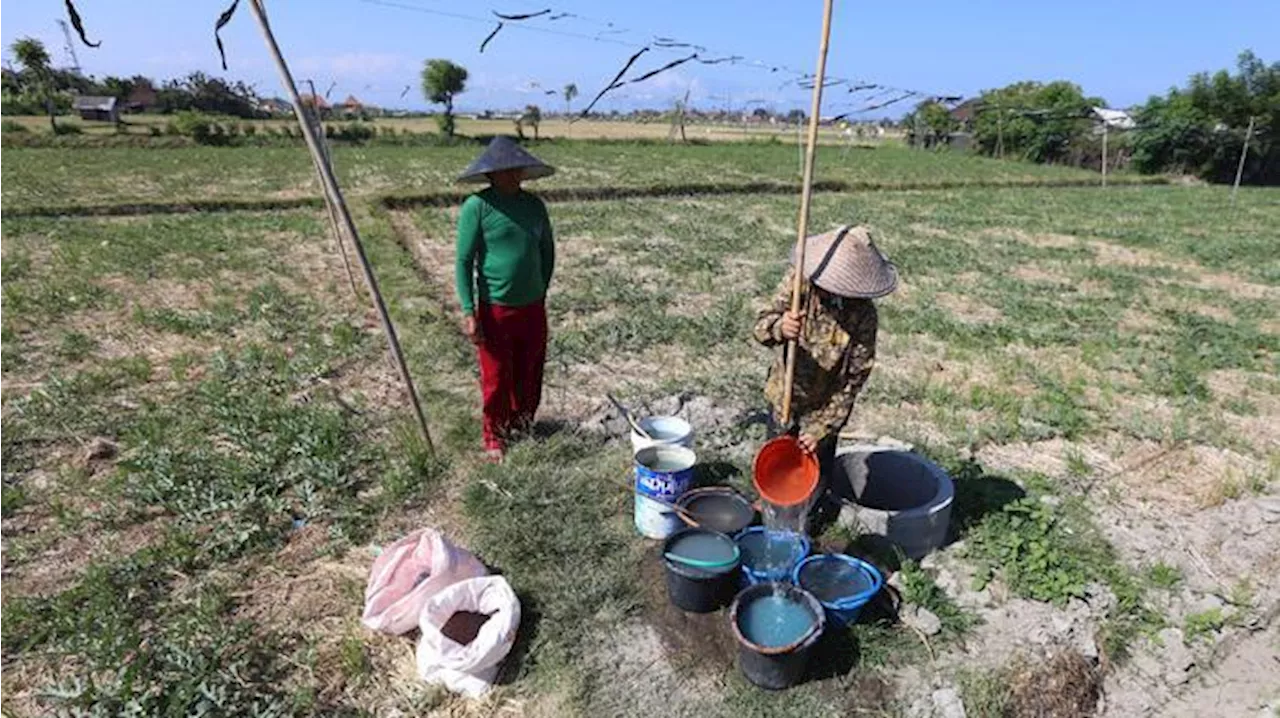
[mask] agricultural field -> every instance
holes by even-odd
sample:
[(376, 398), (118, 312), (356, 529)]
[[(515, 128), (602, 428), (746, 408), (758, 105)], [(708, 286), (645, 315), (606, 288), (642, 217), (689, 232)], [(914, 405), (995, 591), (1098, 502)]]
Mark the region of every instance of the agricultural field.
[[(581, 140), (671, 140), (672, 121), (666, 119), (647, 122), (623, 120), (611, 121), (591, 119), (569, 121), (560, 117), (548, 118), (539, 123), (538, 136), (542, 138), (569, 138)], [(759, 141), (774, 138), (782, 142), (796, 143), (798, 135), (796, 125), (753, 123), (732, 124), (692, 122), (686, 124), (686, 139), (716, 142)], [(73, 124), (89, 135), (133, 134), (148, 135), (153, 127), (163, 129), (173, 116), (151, 114), (123, 115), (124, 126), (119, 128), (114, 123), (82, 120), (66, 117), (59, 118), (60, 124)], [(435, 117), (378, 117), (364, 122), (376, 130), (388, 129), (400, 133), (438, 133)], [(466, 136), (504, 134), (515, 134), (514, 120), (505, 119), (481, 119), (463, 116), (457, 119), (457, 133)], [(295, 126), (293, 119), (244, 120), (229, 118), (240, 126), (253, 126), (260, 132)], [(48, 132), (48, 118), (41, 116), (18, 116), (11, 119), (36, 132)], [(820, 141), (829, 144), (848, 142), (841, 129), (825, 127), (820, 130)], [(865, 142), (900, 141), (900, 134), (887, 135), (881, 139), (868, 138)], [(341, 116), (333, 116), (325, 121), (333, 125), (352, 121)], [(532, 138), (533, 127), (526, 127), (525, 132)]]
[[(552, 339), (541, 429), (497, 466), (480, 461), (477, 376), (452, 295), (452, 178), (477, 148), (336, 147), (333, 155), (432, 421), (435, 453), (419, 441), (363, 289), (349, 286), (302, 148), (10, 149), (3, 170), (3, 712), (10, 714), (469, 715), (932, 716), (961, 701), (970, 716), (1080, 715), (1131, 716), (1254, 715), (1278, 699), (1273, 660), (1280, 648), (1280, 307), (1280, 192), (1175, 185), (1094, 187), (1091, 173), (897, 149), (821, 148), (812, 227), (865, 221), (902, 272), (901, 290), (882, 301), (878, 361), (847, 437), (904, 441), (948, 468), (958, 484), (952, 544), (918, 564), (875, 553), (893, 590), (853, 628), (827, 636), (812, 681), (780, 695), (757, 691), (738, 675), (723, 616), (690, 617), (667, 606), (654, 546), (634, 534), (628, 490), (629, 451), (602, 393), (695, 419), (705, 475), (749, 490), (751, 457), (763, 439), (761, 386), (770, 355), (749, 340), (755, 309), (779, 281), (795, 227), (796, 147), (761, 143), (686, 147), (548, 142), (533, 149), (562, 171), (545, 183), (561, 256), (550, 300)], [(511, 580), (525, 612), (520, 637), (493, 695), (468, 703), (416, 679), (412, 640), (371, 634), (357, 620), (374, 548), (421, 526), (437, 526)], [(860, 536), (836, 526), (817, 538), (822, 547), (862, 552)]]
[[(136, 148), (9, 148), (1, 197), (7, 214), (75, 214), (146, 209), (172, 211), (195, 205), (213, 208), (265, 208), (277, 203), (322, 206), (309, 157), (301, 146), (284, 147), (197, 147), (143, 151)], [(661, 144), (550, 142), (532, 144), (533, 151), (562, 170), (543, 184), (543, 189), (588, 196), (613, 187), (649, 191), (654, 194), (686, 194), (690, 189), (753, 192), (760, 184), (779, 185), (790, 195), (798, 184), (801, 170), (797, 147), (771, 144), (680, 146)], [(920, 152), (889, 147), (880, 149), (824, 148), (820, 186), (854, 189), (973, 186), (1039, 183), (1074, 185), (1098, 183), (1097, 174), (1072, 168), (1006, 162), (949, 153)], [(346, 195), (376, 200), (389, 196), (443, 196), (450, 201), (468, 188), (452, 181), (482, 147), (471, 142), (451, 147), (333, 146), (333, 162)], [(1152, 181), (1139, 176), (1119, 176), (1117, 182)]]

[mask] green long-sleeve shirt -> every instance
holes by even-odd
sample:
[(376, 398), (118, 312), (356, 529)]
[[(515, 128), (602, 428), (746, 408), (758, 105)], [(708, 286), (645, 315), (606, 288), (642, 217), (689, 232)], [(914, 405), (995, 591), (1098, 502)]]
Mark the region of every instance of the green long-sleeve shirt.
[(543, 299), (552, 278), (555, 256), (553, 233), (545, 205), (537, 196), (524, 191), (508, 197), (491, 187), (467, 197), (462, 206), (458, 223), (455, 270), (456, 288), (462, 310), (468, 314), (474, 313), (477, 301), (515, 307), (532, 304)]

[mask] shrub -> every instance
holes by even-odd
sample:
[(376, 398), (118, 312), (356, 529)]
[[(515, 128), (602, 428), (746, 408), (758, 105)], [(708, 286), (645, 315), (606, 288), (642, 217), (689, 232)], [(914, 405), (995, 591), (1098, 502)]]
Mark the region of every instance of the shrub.
[(209, 145), (221, 144), (224, 139), (221, 128), (206, 115), (192, 111), (185, 111), (177, 114), (169, 124), (173, 134), (189, 137), (198, 144)]
[(14, 120), (5, 119), (0, 127), (0, 131), (7, 133), (24, 133), (29, 132), (28, 128), (24, 125)]
[(336, 134), (336, 138), (341, 140), (358, 143), (366, 141), (373, 138), (376, 134), (375, 129), (366, 124), (357, 122), (352, 122), (339, 128)]
[(77, 135), (82, 134), (82, 129), (80, 125), (72, 123), (58, 123), (54, 125), (53, 133), (57, 135)]
[(435, 116), (435, 120), (441, 133), (447, 136), (453, 136), (455, 128), (455, 117), (451, 114), (440, 114)]

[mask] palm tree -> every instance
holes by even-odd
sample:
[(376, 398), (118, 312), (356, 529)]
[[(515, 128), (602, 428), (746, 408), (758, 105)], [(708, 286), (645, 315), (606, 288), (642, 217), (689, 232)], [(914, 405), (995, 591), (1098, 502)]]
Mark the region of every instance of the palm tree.
[(567, 115), (571, 114), (571, 101), (580, 93), (575, 83), (568, 83), (563, 89), (563, 94), (566, 104), (566, 113)]
[(57, 132), (53, 99), (53, 89), (52, 74), (50, 70), (50, 56), (41, 42), (33, 38), (25, 37), (17, 40), (10, 46), (10, 51), (22, 66), (25, 74), (30, 74), (33, 89), (43, 98), (48, 113), (52, 131)]
[(429, 102), (444, 105), (444, 115), (437, 118), (440, 128), (451, 139), (455, 129), (453, 106), (455, 96), (465, 91), (465, 84), (468, 77), (468, 70), (446, 59), (432, 59), (426, 61), (421, 76), (424, 95)]
[(531, 104), (526, 106), (525, 110), (515, 121), (517, 133), (522, 139), (524, 138), (523, 129), (524, 125), (529, 125), (533, 127), (535, 139), (538, 139), (539, 127), (541, 119), (541, 111), (539, 107)]

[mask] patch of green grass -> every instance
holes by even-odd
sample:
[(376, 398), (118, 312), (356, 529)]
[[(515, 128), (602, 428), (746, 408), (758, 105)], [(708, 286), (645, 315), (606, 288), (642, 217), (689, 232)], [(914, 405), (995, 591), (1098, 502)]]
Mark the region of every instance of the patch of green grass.
[[(119, 300), (118, 295), (82, 276), (70, 275), (51, 275), (38, 278), (32, 277), (3, 283), (3, 295), (6, 313), (5, 324), (12, 326), (56, 321), (78, 311), (101, 308)], [(6, 233), (6, 241), (13, 241), (12, 236)]]
[(29, 395), (10, 400), (4, 422), (4, 442), (11, 456), (28, 450), (24, 442), (37, 438), (104, 435), (115, 433), (109, 430), (115, 420), (111, 411), (112, 397), (135, 389), (149, 379), (153, 367), (144, 356), (108, 359), (93, 367), (67, 375), (55, 374)]
[(365, 648), (365, 640), (357, 635), (349, 635), (343, 639), (340, 645), (340, 659), (343, 675), (349, 680), (363, 678), (370, 674), (373, 667)]
[(942, 627), (941, 637), (945, 640), (954, 640), (962, 637), (979, 622), (979, 618), (974, 614), (960, 607), (934, 580), (932, 576), (914, 561), (909, 560), (904, 562), (900, 570), (902, 581), (902, 599), (908, 603), (922, 607), (928, 610), (940, 619)]
[(78, 331), (70, 331), (62, 334), (55, 352), (58, 357), (66, 361), (75, 362), (81, 361), (92, 355), (98, 349), (98, 343), (96, 339)]
[(1188, 644), (1193, 643), (1206, 639), (1222, 630), (1229, 621), (1221, 608), (1212, 608), (1204, 611), (1189, 614), (1184, 618), (1183, 633), (1184, 639)]
[(29, 502), (25, 489), (20, 485), (12, 484), (6, 479), (0, 486), (0, 516), (6, 519), (10, 518), (21, 508)]
[(1259, 412), (1257, 404), (1244, 397), (1232, 397), (1224, 402), (1224, 407), (1228, 411), (1239, 416), (1258, 416)]
[(45, 691), (48, 701), (62, 711), (88, 716), (225, 714), (254, 715), (280, 714), (288, 699), (279, 683), (284, 672), (275, 639), (229, 617), (228, 591), (214, 584), (201, 584), (178, 601), (167, 593), (177, 571), (198, 568), (203, 560), (197, 545), (182, 538), (175, 538), (119, 561), (92, 567), (78, 585), (50, 598), (10, 598), (4, 603), (5, 645), (7, 655), (38, 648), (75, 656), (79, 670)]
[(1172, 590), (1182, 583), (1184, 576), (1180, 568), (1162, 562), (1158, 562), (1148, 567), (1146, 574), (1147, 581), (1151, 586), (1164, 590)]
[(212, 310), (185, 310), (169, 307), (160, 307), (152, 308), (140, 306), (134, 310), (133, 320), (142, 326), (169, 333), (187, 336), (199, 336), (210, 333), (229, 334), (245, 316), (231, 307)]
[(969, 555), (981, 563), (976, 579), (979, 589), (998, 574), (1015, 594), (1060, 605), (1065, 604), (1068, 599), (1083, 597), (1091, 572), (1086, 556), (1082, 555), (1075, 533), (1070, 527), (1062, 525), (1062, 518), (1056, 508), (1036, 498), (1024, 498), (1011, 503), (983, 522), (969, 537)]
[(1092, 475), (1093, 469), (1079, 449), (1073, 446), (1068, 448), (1065, 452), (1064, 458), (1066, 465), (1066, 472), (1069, 477), (1078, 480), (1085, 479)]
[(966, 718), (1007, 718), (1012, 707), (1013, 697), (1010, 671), (1006, 668), (967, 669), (961, 670), (957, 675), (958, 684)]
[(1049, 484), (1042, 481), (1028, 481), (1028, 494), (1007, 480), (986, 475), (979, 464), (971, 461), (955, 464), (956, 500), (953, 510), (955, 529), (966, 541), (965, 556), (977, 562), (976, 582), (979, 588), (997, 577), (1017, 596), (1062, 605), (1071, 599), (1085, 598), (1090, 584), (1098, 583), (1110, 589), (1116, 598), (1101, 632), (1104, 652), (1118, 661), (1125, 656), (1129, 645), (1139, 636), (1153, 633), (1163, 625), (1163, 619), (1146, 604), (1146, 582), (1125, 566), (1091, 520), (1089, 509), (1078, 497), (1060, 497), (1043, 493)]
[(1251, 606), (1256, 595), (1256, 589), (1251, 581), (1247, 578), (1241, 578), (1233, 584), (1227, 599), (1230, 604), (1236, 607), (1245, 608)]
[[(602, 452), (595, 439), (564, 432), (542, 441), (532, 440), (514, 445), (502, 466), (484, 466), (467, 478), (464, 510), (474, 537), (473, 549), (487, 563), (500, 569), (526, 604), (538, 662), (521, 666), (523, 671), (570, 667), (583, 651), (583, 641), (595, 630), (610, 627), (639, 607), (639, 555), (628, 517), (631, 498), (625, 478), (629, 462), (622, 452)], [(611, 486), (609, 476), (620, 477)]]
[(136, 447), (119, 466), (123, 496), (139, 505), (162, 507), (191, 528), (216, 524), (222, 529), (210, 539), (208, 550), (231, 556), (280, 541), (293, 519), (333, 522), (336, 532), (357, 541), (367, 526), (369, 505), (354, 499), (370, 484), (374, 466), (395, 465), (379, 445), (361, 441), (362, 428), (337, 405), (317, 401), (299, 405), (289, 400), (289, 391), (325, 365), (325, 358), (303, 353), (287, 357), (282, 350), (254, 347), (240, 354), (216, 354), (210, 358), (205, 377), (187, 392), (162, 403), (147, 404), (120, 434), (125, 447)]
[(892, 667), (911, 664), (927, 659), (928, 653), (916, 634), (902, 626), (881, 622), (860, 622), (847, 627), (849, 636), (857, 650), (857, 666), (854, 670)]
[[(181, 217), (159, 222), (5, 222), (6, 241), (52, 252), (52, 260), (13, 272), (8, 292), (39, 292), (72, 280), (95, 286), (111, 275), (167, 277), (181, 291), (187, 282), (215, 284), (209, 304), (198, 288), (199, 309), (138, 311), (134, 318), (152, 330), (189, 336), (194, 347), (157, 368), (144, 356), (110, 358), (76, 368), (52, 366), (46, 379), (26, 395), (6, 391), (3, 433), (5, 516), (38, 501), (42, 536), (111, 535), (142, 521), (160, 528), (160, 538), (141, 538), (70, 576), (70, 588), (48, 595), (4, 594), (5, 660), (63, 664), (57, 684), (36, 685), (50, 711), (81, 715), (286, 715), (307, 703), (293, 701), (311, 684), (282, 660), (291, 639), (273, 627), (240, 622), (228, 575), (242, 576), (288, 538), (297, 518), (326, 530), (329, 552), (367, 539), (377, 517), (427, 496), (446, 467), (390, 423), (386, 407), (355, 409), (333, 398), (344, 373), (384, 361), (383, 347), (358, 314), (343, 314), (341, 301), (323, 304), (281, 282), (293, 268), (276, 271), (262, 260), (285, 237), (321, 227), (305, 215), (265, 218), (241, 217)], [(10, 339), (30, 336), (68, 360), (90, 351), (86, 338), (20, 303), (5, 315), (5, 373), (12, 371)], [(92, 435), (108, 437), (121, 447), (116, 459), (80, 476), (58, 470), (61, 459)], [(37, 467), (58, 477), (56, 492), (34, 492), (26, 482)], [(36, 544), (17, 542), (16, 561), (49, 560)], [(173, 231), (159, 240), (138, 238), (147, 227)], [(410, 287), (396, 299), (402, 305), (423, 293)], [(343, 670), (359, 671), (348, 645)], [(136, 250), (136, 266), (124, 266), (131, 247)], [(319, 233), (304, 241), (326, 241)]]
[[(193, 147), (157, 150), (111, 147), (45, 148), (9, 148), (10, 158), (3, 170), (3, 202), (12, 211), (51, 204), (51, 197), (73, 206), (128, 202), (141, 203), (296, 196), (299, 191), (320, 195), (306, 151), (301, 147)], [(537, 184), (541, 187), (644, 186), (687, 183), (799, 181), (793, 145), (731, 142), (695, 146), (621, 142), (578, 142), (557, 140), (539, 142), (533, 152), (561, 171)], [(858, 162), (847, 161), (840, 146), (819, 146), (820, 179), (873, 185), (1012, 182), (1088, 179), (1092, 173), (1072, 168), (999, 161), (957, 153), (921, 153), (894, 147), (858, 151)], [(345, 192), (352, 198), (389, 193), (437, 192), (452, 185), (454, 177), (482, 149), (479, 144), (461, 143), (451, 146), (405, 148), (381, 145), (332, 147), (333, 163)], [(601, 177), (601, 167), (610, 167), (611, 176)]]

